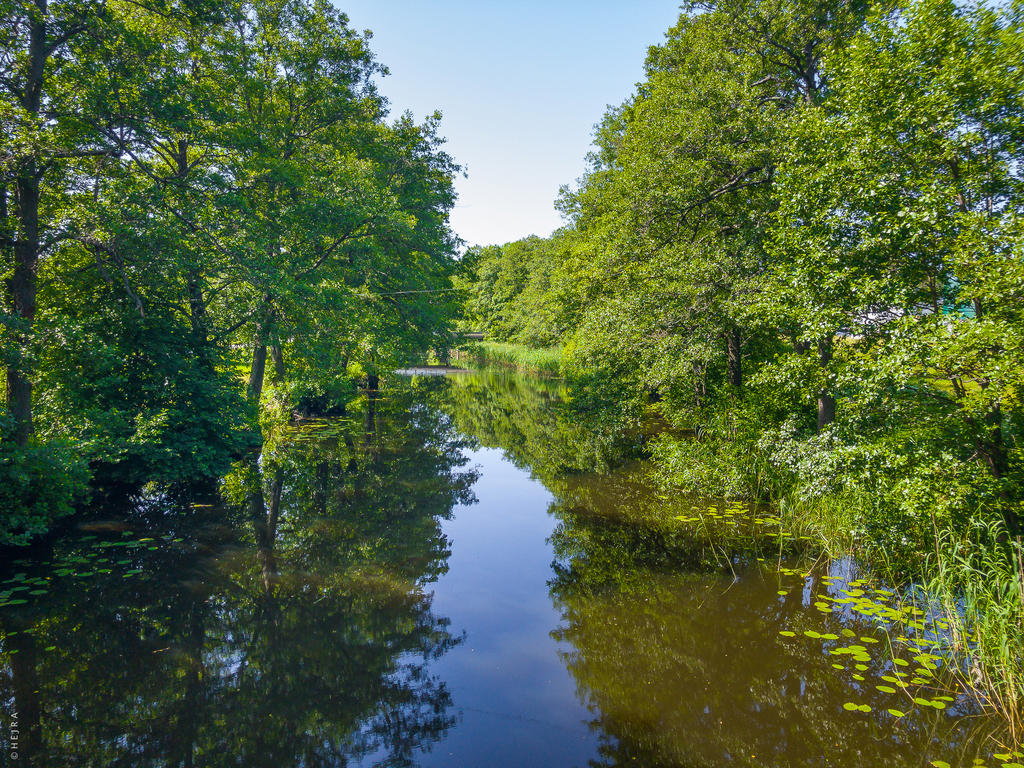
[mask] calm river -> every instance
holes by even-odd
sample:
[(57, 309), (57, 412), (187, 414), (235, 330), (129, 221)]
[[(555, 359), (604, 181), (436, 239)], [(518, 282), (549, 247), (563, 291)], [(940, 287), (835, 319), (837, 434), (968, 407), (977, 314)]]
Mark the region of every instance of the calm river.
[(638, 457), (639, 441), (592, 431), (561, 407), (558, 385), (495, 373), (391, 379), (378, 397), (351, 402), (344, 416), (287, 429), (215, 487), (96, 505), (93, 520), (2, 566), (0, 592), (1, 766), (196, 766), (254, 768), (341, 766), (551, 767), (620, 766), (1014, 766), (1018, 760), (999, 747), (999, 725), (960, 693), (941, 660), (941, 630), (928, 615), (844, 562), (827, 562), (798, 537), (785, 534), (769, 512), (723, 501), (695, 501), (656, 491)]

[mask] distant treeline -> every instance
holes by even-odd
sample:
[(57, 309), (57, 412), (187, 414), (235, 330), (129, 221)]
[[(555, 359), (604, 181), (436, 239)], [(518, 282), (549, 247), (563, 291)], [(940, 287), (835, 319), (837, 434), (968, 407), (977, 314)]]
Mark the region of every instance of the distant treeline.
[(3, 266), (0, 355), (7, 380), (0, 415), (0, 543), (25, 541), (73, 506), (91, 476), (95, 487), (171, 486), (224, 472), (231, 458), (258, 441), (258, 405), (325, 409), (360, 376), (372, 382), (379, 369), (446, 345), (456, 304), (448, 297), (457, 241), (447, 226), (457, 168), (437, 137), (438, 114), (419, 124), (408, 114), (393, 120), (373, 81), (383, 72), (361, 34), (327, 0), (156, 0), (152, 2), (53, 0), (48, 3), (5, 3), (0, 30), (0, 256)]
[(853, 0), (717, 0), (688, 4), (663, 44), (651, 48), (638, 90), (599, 123), (586, 175), (558, 197), (567, 225), (552, 236), (471, 249), (466, 259), (466, 324), (497, 341), (561, 348), (578, 402), (633, 417), (652, 404), (695, 438), (662, 438), (655, 451), (671, 485), (704, 494), (819, 503), (841, 499), (852, 528), (888, 549), (931, 552), (937, 533), (993, 524), (1012, 538), (1024, 530), (1021, 394), (1024, 377), (1024, 5), (967, 6), (946, 0), (875, 4)]

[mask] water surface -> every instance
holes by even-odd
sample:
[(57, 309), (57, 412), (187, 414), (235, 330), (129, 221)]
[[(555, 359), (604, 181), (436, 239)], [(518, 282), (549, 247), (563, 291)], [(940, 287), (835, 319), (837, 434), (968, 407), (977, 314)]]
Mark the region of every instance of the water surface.
[[(827, 562), (798, 538), (782, 536), (769, 512), (722, 500), (691, 500), (655, 490), (637, 456), (640, 437), (598, 429), (560, 406), (560, 386), (517, 377), (477, 374), (389, 381), (380, 397), (350, 402), (346, 416), (285, 429), (214, 488), (186, 488), (93, 507), (92, 519), (6, 564), (0, 579), (0, 695), (4, 700), (4, 765), (67, 766), (830, 766), (1013, 765), (998, 746), (1000, 728), (948, 679), (943, 663), (913, 641), (937, 629), (847, 562)], [(17, 715), (17, 761), (8, 728)]]

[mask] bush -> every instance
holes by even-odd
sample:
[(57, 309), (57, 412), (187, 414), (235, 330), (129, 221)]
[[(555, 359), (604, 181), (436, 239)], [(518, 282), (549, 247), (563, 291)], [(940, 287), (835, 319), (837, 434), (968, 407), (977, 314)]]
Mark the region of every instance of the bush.
[(34, 537), (46, 532), (58, 518), (68, 515), (73, 511), (75, 501), (85, 493), (88, 481), (87, 463), (67, 443), (53, 443), (43, 446), (38, 445), (18, 446), (10, 437), (10, 421), (6, 420), (0, 424), (0, 526), (0, 545), (25, 545)]

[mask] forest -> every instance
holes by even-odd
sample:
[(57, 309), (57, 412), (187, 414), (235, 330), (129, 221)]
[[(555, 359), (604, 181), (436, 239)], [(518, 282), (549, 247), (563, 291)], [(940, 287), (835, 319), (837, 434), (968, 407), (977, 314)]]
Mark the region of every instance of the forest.
[(650, 406), (672, 424), (655, 446), (667, 482), (700, 494), (832, 504), (856, 515), (866, 537), (886, 546), (930, 547), (936, 532), (984, 524), (1004, 539), (1022, 533), (1021, 388), (1024, 380), (1024, 219), (1022, 215), (1022, 42), (1020, 8), (964, 10), (952, 2), (922, 0), (892, 9), (845, 3), (716, 3), (693, 8), (648, 55), (645, 79), (627, 101), (608, 112), (598, 129), (588, 173), (557, 200), (567, 225), (552, 236), (470, 249), (459, 281), (467, 291), (465, 323), (493, 340), (533, 347), (557, 347), (562, 371), (576, 385), (574, 398), (628, 421)]
[(0, 435), (0, 544), (24, 544), (89, 498), (99, 499), (216, 478), (260, 441), (260, 419), (276, 419), (294, 409), (325, 412), (359, 381), (372, 386), (380, 371), (445, 343), (458, 306), (447, 298), (458, 242), (447, 223), (458, 166), (442, 147), (437, 114), (418, 124), (408, 113), (393, 118), (373, 79), (387, 71), (372, 56), (368, 36), (351, 29), (345, 15), (323, 0), (102, 2), (59, 0), (35, 3), (4, 2), (0, 50), (0, 250), (3, 254), (3, 313), (0, 317), (0, 353), (7, 377)]

